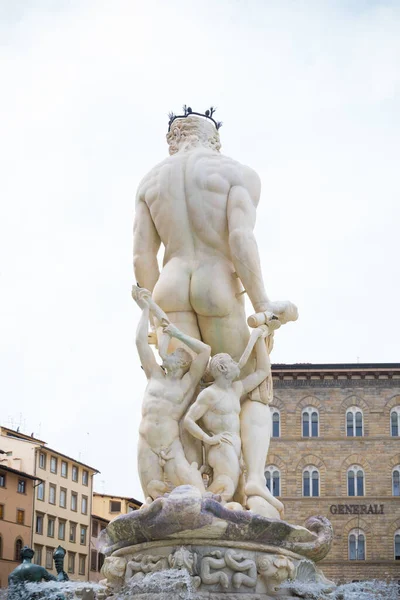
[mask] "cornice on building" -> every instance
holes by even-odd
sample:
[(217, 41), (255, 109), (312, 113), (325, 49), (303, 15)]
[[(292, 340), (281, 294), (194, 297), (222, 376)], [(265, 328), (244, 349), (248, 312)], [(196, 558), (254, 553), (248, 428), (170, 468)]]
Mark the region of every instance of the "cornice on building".
[(346, 363), (328, 364), (297, 363), (293, 364), (276, 364), (272, 365), (272, 374), (275, 387), (304, 387), (313, 386), (334, 387), (376, 386), (377, 385), (400, 386), (400, 363)]

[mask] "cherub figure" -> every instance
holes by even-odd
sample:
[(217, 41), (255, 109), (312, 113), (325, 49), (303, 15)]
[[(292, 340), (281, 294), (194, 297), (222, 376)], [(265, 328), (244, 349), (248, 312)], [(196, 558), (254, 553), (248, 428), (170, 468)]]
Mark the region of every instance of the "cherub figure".
[[(133, 285), (132, 296), (143, 311), (136, 332), (136, 343), (141, 363), (148, 381), (142, 405), (142, 418), (139, 430), (138, 465), (141, 484), (146, 497), (151, 501), (169, 491), (164, 478), (169, 480), (174, 487), (185, 484), (193, 485), (203, 493), (205, 489), (197, 463), (189, 464), (185, 456), (179, 433), (179, 423), (187, 409), (208, 363), (211, 349), (208, 345), (185, 334), (172, 324), (158, 306), (154, 303), (148, 290)], [(148, 342), (148, 325), (151, 308), (163, 327), (164, 339), (160, 344), (161, 367), (157, 362), (153, 352)], [(196, 355), (193, 359), (187, 350), (181, 347), (168, 355), (165, 348), (165, 337), (169, 343), (172, 337), (182, 342)]]

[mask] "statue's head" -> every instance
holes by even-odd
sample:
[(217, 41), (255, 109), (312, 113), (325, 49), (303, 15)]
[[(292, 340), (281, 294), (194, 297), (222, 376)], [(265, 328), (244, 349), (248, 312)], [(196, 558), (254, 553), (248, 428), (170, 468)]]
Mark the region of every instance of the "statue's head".
[(239, 376), (240, 372), (239, 366), (232, 358), (229, 354), (225, 353), (220, 353), (212, 356), (210, 363), (209, 370), (214, 379), (217, 379), (222, 377), (230, 381), (234, 380)]
[(169, 374), (179, 374), (179, 371), (182, 371), (181, 376), (183, 376), (189, 369), (192, 361), (192, 357), (186, 350), (182, 348), (178, 348), (173, 352), (167, 355), (164, 359), (162, 365), (163, 369)]
[(176, 118), (172, 123), (166, 137), (169, 145), (169, 153), (172, 155), (180, 151), (189, 150), (195, 147), (206, 147), (219, 152), (221, 146), (219, 132), (211, 119), (191, 115), (181, 118)]
[(22, 560), (28, 559), (30, 560), (33, 558), (34, 554), (34, 550), (31, 548), (27, 546), (24, 546), (21, 551), (20, 556)]

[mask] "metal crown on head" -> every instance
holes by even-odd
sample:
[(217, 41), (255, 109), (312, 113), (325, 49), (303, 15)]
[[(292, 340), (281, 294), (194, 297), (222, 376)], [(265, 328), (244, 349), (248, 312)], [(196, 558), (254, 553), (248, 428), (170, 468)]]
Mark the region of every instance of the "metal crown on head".
[(213, 122), (217, 130), (222, 126), (222, 122), (216, 120), (212, 117), (216, 110), (217, 109), (212, 106), (203, 113), (193, 111), (191, 107), (184, 105), (183, 110), (184, 114), (180, 115), (176, 115), (172, 112), (169, 113), (169, 122), (168, 131), (170, 131), (171, 126), (174, 120), (179, 118), (183, 118), (187, 117), (191, 115), (195, 115), (209, 119)]

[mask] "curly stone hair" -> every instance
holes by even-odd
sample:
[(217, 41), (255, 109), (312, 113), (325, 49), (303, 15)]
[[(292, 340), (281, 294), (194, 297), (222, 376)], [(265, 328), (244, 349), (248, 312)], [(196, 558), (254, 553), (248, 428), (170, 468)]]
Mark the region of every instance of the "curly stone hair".
[(221, 145), (219, 134), (213, 123), (208, 119), (195, 116), (187, 116), (189, 117), (175, 119), (171, 126), (170, 130), (167, 134), (166, 138), (169, 145), (169, 151), (170, 155), (177, 153), (182, 147), (187, 150), (199, 144), (210, 148), (216, 151), (220, 151)]

